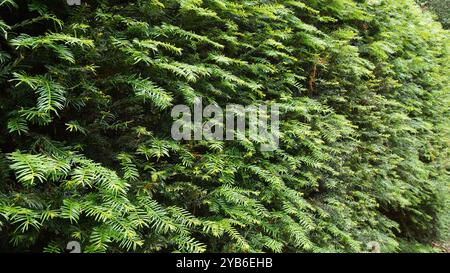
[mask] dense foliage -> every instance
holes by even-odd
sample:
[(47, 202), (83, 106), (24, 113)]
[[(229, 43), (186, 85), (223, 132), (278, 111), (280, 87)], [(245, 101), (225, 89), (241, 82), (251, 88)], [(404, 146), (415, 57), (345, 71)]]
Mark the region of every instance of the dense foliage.
[[(194, 0), (81, 1), (81, 6), (67, 6), (65, 1), (22, 0), (0, 0), (0, 136), (0, 251), (63, 251), (68, 241), (80, 241), (84, 252), (165, 251), (198, 252), (364, 252), (369, 241), (379, 242), (383, 251), (399, 251), (400, 242), (413, 240), (423, 243), (439, 240), (448, 233), (449, 191), (449, 34), (412, 0), (266, 0), (262, 1)], [(182, 103), (192, 105), (195, 97), (223, 106), (232, 103), (248, 105), (279, 103), (281, 107), (280, 150), (261, 153), (257, 141), (176, 141), (171, 138), (171, 106)]]
[(450, 1), (448, 0), (416, 0), (424, 10), (428, 10), (436, 14), (437, 18), (442, 24), (444, 28), (448, 29), (450, 26)]

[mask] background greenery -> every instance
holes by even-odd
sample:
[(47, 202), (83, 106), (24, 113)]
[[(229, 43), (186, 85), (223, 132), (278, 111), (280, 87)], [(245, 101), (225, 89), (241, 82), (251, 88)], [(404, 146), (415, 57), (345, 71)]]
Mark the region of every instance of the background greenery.
[(436, 14), (437, 15), (437, 19), (441, 22), (444, 28), (448, 29), (450, 26), (450, 1), (448, 0), (417, 0), (418, 4), (419, 3), (423, 10), (428, 10)]
[[(172, 252), (362, 252), (369, 241), (378, 241), (383, 252), (412, 251), (437, 251), (430, 243), (447, 240), (449, 231), (449, 33), (413, 0), (280, 0), (276, 1), (194, 0), (82, 1), (82, 6), (67, 6), (64, 1), (42, 1), (0, 0), (0, 251), (31, 251), (62, 252), (68, 241), (80, 241), (84, 252)], [(260, 103), (281, 105), (281, 148), (273, 152), (260, 152), (257, 141), (200, 141), (176, 142), (170, 138), (171, 106), (181, 103), (191, 105), (195, 96), (201, 96), (205, 103), (254, 105)]]

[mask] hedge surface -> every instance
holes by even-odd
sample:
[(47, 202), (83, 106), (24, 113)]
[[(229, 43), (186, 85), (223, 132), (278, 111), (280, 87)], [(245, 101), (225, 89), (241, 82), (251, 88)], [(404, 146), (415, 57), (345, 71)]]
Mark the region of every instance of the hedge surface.
[[(426, 243), (445, 238), (449, 228), (449, 111), (450, 45), (449, 34), (412, 0), (280, 0), (276, 1), (194, 0), (82, 1), (81, 6), (67, 6), (64, 2), (3, 0), (0, 5), (0, 251), (63, 252), (68, 241), (79, 241), (84, 252), (362, 252), (370, 241), (379, 242), (384, 252), (400, 251), (404, 240)], [(257, 141), (176, 141), (171, 138), (171, 108), (179, 103), (192, 106), (196, 97), (201, 97), (206, 104), (280, 105), (280, 148), (275, 151), (261, 152)]]

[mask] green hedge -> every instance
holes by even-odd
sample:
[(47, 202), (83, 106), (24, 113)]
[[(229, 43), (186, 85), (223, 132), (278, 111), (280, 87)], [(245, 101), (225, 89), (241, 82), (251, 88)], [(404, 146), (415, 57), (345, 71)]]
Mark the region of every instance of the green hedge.
[[(378, 241), (385, 252), (398, 251), (404, 239), (426, 243), (441, 239), (448, 232), (449, 184), (449, 33), (411, 0), (282, 0), (274, 1), (194, 0), (82, 1), (81, 6), (67, 6), (64, 1), (30, 1), (6, 0), (0, 2), (0, 247), (0, 251), (33, 251), (62, 252), (69, 241), (80, 241), (83, 252), (154, 252), (159, 251), (206, 252), (362, 252), (369, 241)], [(172, 106), (183, 103), (192, 106), (195, 97), (223, 106), (234, 103), (249, 105), (278, 103), (281, 108), (280, 149), (261, 153), (257, 141), (175, 141), (170, 136)]]

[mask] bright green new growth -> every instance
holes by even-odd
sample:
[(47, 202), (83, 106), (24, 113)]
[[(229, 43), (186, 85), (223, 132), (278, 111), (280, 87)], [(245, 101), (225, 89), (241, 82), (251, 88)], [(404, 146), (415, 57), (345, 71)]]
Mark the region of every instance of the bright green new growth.
[[(402, 243), (412, 240), (427, 244), (449, 236), (449, 77), (449, 33), (411, 0), (324, 0), (286, 1), (182, 0), (92, 1), (68, 8), (63, 1), (0, 1), (0, 178), (0, 251), (30, 251), (63, 252), (68, 241), (80, 241), (83, 252), (150, 252), (165, 251), (188, 252), (364, 252), (369, 241), (380, 242), (382, 251), (399, 251)], [(172, 105), (183, 104), (192, 106), (195, 97), (202, 97), (205, 103), (253, 105), (278, 103), (280, 107), (280, 148), (272, 152), (261, 152), (257, 141), (173, 141), (170, 134)]]

